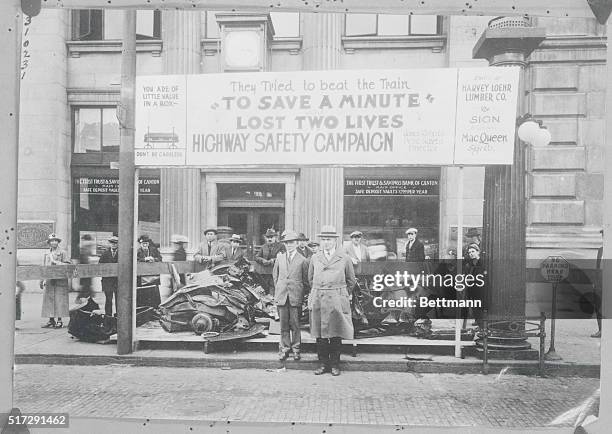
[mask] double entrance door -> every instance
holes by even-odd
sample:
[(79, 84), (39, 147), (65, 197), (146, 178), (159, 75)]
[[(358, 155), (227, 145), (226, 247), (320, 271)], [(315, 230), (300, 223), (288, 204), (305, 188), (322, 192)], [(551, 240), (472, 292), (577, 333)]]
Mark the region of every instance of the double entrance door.
[(251, 259), (255, 253), (265, 241), (263, 236), (267, 229), (274, 228), (278, 233), (284, 226), (285, 211), (283, 207), (262, 207), (256, 208), (234, 207), (225, 207), (219, 208), (218, 215), (218, 222), (219, 226), (229, 226), (235, 234), (239, 234), (243, 240), (246, 248), (248, 258)]

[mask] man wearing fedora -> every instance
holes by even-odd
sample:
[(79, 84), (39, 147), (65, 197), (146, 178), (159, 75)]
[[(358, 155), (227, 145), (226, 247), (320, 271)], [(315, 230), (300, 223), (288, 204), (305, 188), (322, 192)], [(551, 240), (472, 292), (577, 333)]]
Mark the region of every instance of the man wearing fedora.
[(370, 257), (368, 249), (362, 242), (363, 234), (361, 231), (353, 231), (350, 235), (351, 240), (351, 244), (345, 248), (345, 252), (351, 260), (355, 269), (355, 273), (360, 275), (360, 264), (363, 262), (370, 262)]
[(333, 376), (341, 375), (339, 365), (342, 339), (352, 339), (354, 333), (350, 305), (350, 294), (356, 282), (352, 260), (340, 249), (336, 247), (339, 236), (334, 226), (327, 225), (322, 227), (321, 232), (318, 236), (321, 243), (321, 250), (311, 258), (308, 272), (311, 291), (308, 300), (308, 308), (310, 312), (310, 335), (316, 338), (318, 358), (321, 364), (315, 371), (315, 375), (320, 375), (330, 371)]
[(228, 253), (227, 262), (234, 263), (238, 260), (244, 256), (244, 250), (239, 246), (242, 244), (242, 240), (240, 236), (234, 233), (229, 239), (230, 243), (230, 248), (229, 246)]
[(300, 237), (295, 231), (287, 231), (281, 241), (286, 248), (286, 252), (278, 252), (273, 268), (273, 278), (275, 289), (275, 300), (280, 318), (281, 339), (279, 343), (279, 360), (286, 360), (290, 351), (295, 361), (300, 360), (301, 333), (299, 326), (299, 312), (305, 293), (309, 289), (308, 274), (308, 260), (297, 252), (297, 248)]
[(305, 235), (304, 233), (299, 233), (298, 236), (299, 237), (298, 244), (296, 251), (306, 258), (310, 258), (312, 255), (312, 251), (309, 249), (308, 244), (309, 239)]
[[(108, 316), (112, 316), (113, 312), (113, 298), (115, 305), (115, 312), (117, 312), (117, 299), (118, 277), (102, 277), (102, 289), (105, 295), (105, 314)], [(118, 263), (118, 238), (115, 236), (108, 238), (109, 248), (104, 251), (100, 257), (99, 263)]]
[(223, 261), (227, 256), (227, 252), (225, 246), (221, 244), (217, 241), (217, 229), (209, 228), (204, 231), (205, 241), (201, 243), (198, 250), (193, 257), (195, 261), (205, 265), (207, 269), (213, 268), (216, 265)]
[(265, 243), (261, 248), (259, 252), (255, 255), (254, 259), (257, 265), (255, 270), (262, 278), (264, 288), (268, 294), (274, 295), (274, 282), (272, 276), (273, 267), (278, 253), (285, 250), (282, 244), (276, 241), (276, 231), (270, 227), (264, 235)]

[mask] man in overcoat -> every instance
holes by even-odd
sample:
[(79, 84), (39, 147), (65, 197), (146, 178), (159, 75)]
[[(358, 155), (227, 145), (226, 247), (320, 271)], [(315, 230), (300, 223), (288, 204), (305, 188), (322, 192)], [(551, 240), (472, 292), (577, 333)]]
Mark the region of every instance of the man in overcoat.
[(272, 275), (273, 267), (278, 253), (285, 250), (282, 244), (276, 241), (276, 230), (269, 228), (264, 235), (265, 240), (265, 244), (261, 247), (260, 251), (256, 254), (254, 259), (256, 263), (255, 271), (262, 277), (264, 288), (268, 294), (274, 295), (275, 290)]
[(345, 252), (351, 260), (354, 266), (356, 274), (360, 274), (360, 264), (363, 262), (370, 262), (370, 257), (368, 249), (362, 242), (363, 233), (360, 231), (353, 231), (350, 235), (351, 240), (351, 244), (345, 248)]
[[(114, 298), (115, 312), (117, 312), (117, 299), (118, 277), (102, 277), (102, 289), (105, 295), (105, 314), (112, 317), (113, 309), (113, 300)], [(104, 251), (100, 257), (99, 263), (118, 263), (118, 238), (115, 236), (108, 238), (109, 248)]]
[(275, 289), (275, 300), (280, 318), (281, 339), (279, 345), (279, 360), (285, 361), (291, 351), (295, 361), (300, 360), (301, 333), (299, 326), (299, 312), (305, 293), (309, 289), (308, 272), (309, 261), (297, 252), (297, 248), (299, 237), (296, 232), (288, 231), (281, 240), (287, 251), (278, 253), (273, 268), (273, 277)]
[(321, 242), (321, 250), (311, 257), (309, 268), (309, 280), (311, 291), (308, 301), (308, 308), (310, 312), (310, 335), (316, 338), (318, 358), (321, 364), (315, 371), (315, 375), (320, 375), (329, 371), (334, 376), (340, 375), (339, 363), (342, 339), (353, 339), (354, 332), (350, 306), (350, 292), (356, 283), (353, 265), (350, 259), (341, 249), (337, 248), (337, 242), (339, 235), (333, 226), (326, 225), (322, 227), (321, 232), (318, 236)]
[(217, 241), (217, 230), (213, 228), (207, 228), (204, 233), (206, 240), (200, 244), (198, 251), (194, 254), (194, 260), (199, 263), (204, 264), (207, 269), (211, 269), (216, 265), (225, 260), (227, 253), (226, 246)]

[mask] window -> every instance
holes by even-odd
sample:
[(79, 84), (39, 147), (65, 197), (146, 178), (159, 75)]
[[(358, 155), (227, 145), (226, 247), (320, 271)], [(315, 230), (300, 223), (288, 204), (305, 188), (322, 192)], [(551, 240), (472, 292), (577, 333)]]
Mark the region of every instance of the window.
[(440, 17), (432, 15), (396, 15), (374, 14), (345, 14), (345, 36), (405, 36), (428, 35), (436, 35), (440, 33)]
[[(84, 41), (113, 40), (122, 39), (123, 12), (119, 10), (74, 10), (72, 14), (72, 39)], [(141, 10), (137, 12), (137, 39), (159, 39), (161, 36), (161, 11)]]
[[(271, 12), (270, 16), (275, 31), (274, 38), (300, 37), (300, 13)], [(205, 37), (209, 39), (219, 39), (220, 37), (218, 24), (216, 18), (216, 13), (223, 13), (218, 11), (214, 12), (208, 10), (206, 13), (206, 24)]]
[(270, 14), (275, 33), (274, 37), (278, 38), (295, 37), (300, 37), (300, 13), (278, 12), (271, 12)]
[(91, 108), (79, 107), (73, 109), (73, 152), (77, 154), (88, 153), (111, 152), (119, 152), (120, 131), (115, 107), (99, 107)]
[(405, 247), (407, 240), (405, 232), (410, 227), (418, 228), (418, 236), (425, 246), (425, 254), (433, 259), (438, 256), (439, 217), (439, 168), (386, 170), (386, 175), (381, 175), (380, 170), (362, 169), (346, 169), (344, 183), (344, 233), (349, 234), (353, 231), (358, 230), (364, 233), (365, 239), (375, 260), (403, 260), (405, 256)]
[[(96, 243), (98, 256), (107, 246), (107, 239), (118, 232), (118, 181), (117, 174), (109, 172), (108, 169), (96, 170), (90, 169), (86, 172), (77, 170), (73, 171), (72, 205), (73, 207), (72, 220), (73, 241), (72, 252), (77, 256), (79, 251), (79, 241), (84, 234), (89, 234)], [(160, 230), (160, 178), (159, 174), (151, 176), (144, 176), (139, 179), (138, 208), (138, 234), (148, 234), (154, 241), (159, 242)]]

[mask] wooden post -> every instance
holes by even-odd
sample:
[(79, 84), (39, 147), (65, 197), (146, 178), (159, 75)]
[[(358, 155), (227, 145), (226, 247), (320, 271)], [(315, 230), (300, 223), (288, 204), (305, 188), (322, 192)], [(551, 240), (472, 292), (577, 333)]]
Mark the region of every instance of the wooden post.
[(16, 266), (17, 247), (16, 243), (18, 166), (19, 96), (20, 80), (19, 67), (21, 35), (21, 23), (22, 16), (19, 9), (20, 2), (16, 0), (0, 1), (0, 30), (3, 34), (0, 46), (0, 83), (0, 103), (2, 107), (0, 114), (0, 126), (2, 133), (0, 137), (0, 147), (2, 154), (0, 161), (0, 184), (2, 188), (2, 199), (0, 203), (0, 315), (8, 326), (0, 327), (0, 341), (4, 349), (0, 358), (0, 383), (4, 387), (0, 397), (0, 427), (4, 425), (6, 418), (12, 409), (13, 393), (13, 367), (14, 345)]
[(121, 129), (119, 164), (119, 254), (117, 308), (118, 321), (117, 354), (128, 354), (133, 351), (134, 331), (134, 286), (133, 271), (135, 263), (134, 258), (134, 225), (135, 175), (134, 152), (135, 128), (135, 86), (136, 64), (136, 10), (125, 10), (124, 16), (121, 81), (121, 95), (118, 113)]

